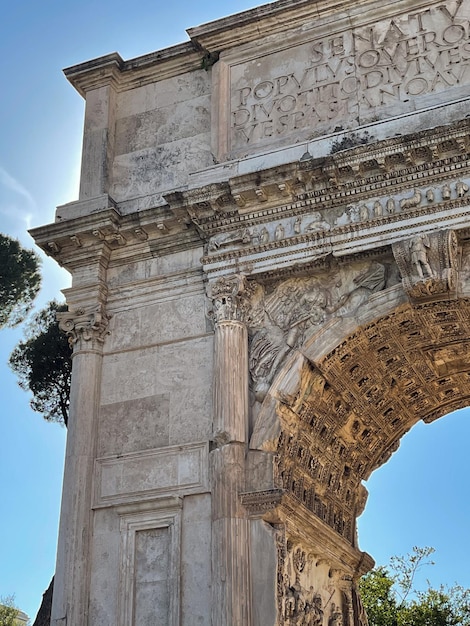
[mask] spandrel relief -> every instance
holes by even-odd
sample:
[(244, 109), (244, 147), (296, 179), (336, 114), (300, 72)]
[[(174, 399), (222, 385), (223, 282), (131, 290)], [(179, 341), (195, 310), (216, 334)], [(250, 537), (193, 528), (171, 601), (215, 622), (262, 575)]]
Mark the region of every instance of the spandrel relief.
[(372, 295), (385, 287), (387, 274), (385, 265), (374, 261), (367, 263), (358, 263), (347, 268), (340, 268), (332, 275), (288, 279), (278, 284), (273, 288), (261, 288), (252, 302), (256, 315), (252, 316), (257, 322), (250, 324), (250, 359), (249, 363), (254, 397), (257, 402), (262, 402), (277, 370), (290, 351), (300, 347), (321, 325), (334, 316), (346, 317), (353, 315)]

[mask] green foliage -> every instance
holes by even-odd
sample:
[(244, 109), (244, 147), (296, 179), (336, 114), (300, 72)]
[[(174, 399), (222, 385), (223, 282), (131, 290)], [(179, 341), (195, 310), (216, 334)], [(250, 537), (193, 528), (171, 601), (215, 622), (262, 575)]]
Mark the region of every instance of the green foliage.
[(425, 591), (415, 590), (414, 585), (416, 573), (421, 567), (434, 564), (428, 559), (435, 549), (414, 547), (412, 554), (405, 557), (392, 557), (389, 569), (380, 566), (367, 574), (360, 580), (359, 586), (361, 598), (368, 615), (369, 626), (451, 626), (455, 625), (470, 626), (470, 590), (457, 585), (449, 588), (442, 586), (438, 589), (432, 588), (429, 583)]
[(387, 570), (383, 567), (378, 567), (365, 575), (361, 580), (359, 586), (361, 599), (366, 610), (370, 626), (391, 626), (397, 624), (397, 616), (398, 610), (396, 598), (393, 589), (394, 581)]
[(33, 397), (30, 404), (33, 410), (42, 413), (46, 420), (67, 424), (70, 391), (71, 369), (71, 349), (66, 336), (59, 328), (56, 319), (56, 312), (68, 310), (66, 305), (52, 301), (45, 308), (35, 315), (27, 329), (25, 341), (19, 343), (12, 353), (9, 360), (10, 367), (18, 375), (20, 388), (32, 391)]
[(39, 270), (40, 262), (39, 258), (34, 251), (23, 249), (18, 241), (0, 233), (0, 328), (16, 326), (23, 321), (30, 310), (34, 299), (39, 290), (41, 281)]
[(16, 618), (19, 613), (18, 609), (14, 605), (14, 596), (9, 596), (5, 598), (0, 598), (0, 626), (17, 626)]

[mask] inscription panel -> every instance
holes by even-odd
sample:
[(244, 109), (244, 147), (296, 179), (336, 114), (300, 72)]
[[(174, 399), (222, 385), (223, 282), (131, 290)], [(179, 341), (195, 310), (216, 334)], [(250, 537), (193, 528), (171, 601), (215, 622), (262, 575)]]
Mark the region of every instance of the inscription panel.
[(368, 123), (468, 96), (470, 80), (470, 0), (456, 0), (446, 3), (435, 3), (426, 8), (337, 32), (330, 36), (314, 39), (243, 62), (235, 61), (228, 66), (230, 89), (228, 151), (235, 154), (279, 144), (290, 136), (294, 140), (306, 139), (336, 131), (350, 129)]

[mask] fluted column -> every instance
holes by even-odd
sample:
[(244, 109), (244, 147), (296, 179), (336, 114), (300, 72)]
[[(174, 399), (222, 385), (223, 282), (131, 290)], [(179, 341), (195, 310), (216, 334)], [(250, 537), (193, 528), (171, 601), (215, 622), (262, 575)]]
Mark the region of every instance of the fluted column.
[(74, 347), (72, 366), (72, 376), (67, 440), (57, 558), (51, 621), (51, 626), (85, 626), (88, 622), (88, 608), (90, 577), (90, 539), (92, 531), (92, 478), (95, 455), (96, 432), (100, 398), (103, 341), (107, 331), (109, 318), (101, 305), (92, 311), (80, 309), (58, 315), (59, 325), (67, 334)]
[(209, 286), (208, 293), (213, 302), (215, 330), (214, 381), (214, 448), (210, 454), (212, 503), (212, 626), (250, 626), (252, 622), (250, 563), (250, 527), (239, 501), (239, 493), (245, 490), (245, 465), (248, 437), (248, 336), (246, 322), (249, 299), (249, 289), (245, 278), (239, 275), (220, 279)]

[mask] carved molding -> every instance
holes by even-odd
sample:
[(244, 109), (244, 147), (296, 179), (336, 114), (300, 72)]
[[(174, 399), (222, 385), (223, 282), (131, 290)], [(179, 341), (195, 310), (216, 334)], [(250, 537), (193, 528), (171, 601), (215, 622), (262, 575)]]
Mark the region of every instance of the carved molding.
[(410, 239), (395, 243), (392, 247), (394, 255), (402, 277), (403, 286), (411, 300), (416, 302), (451, 297), (456, 295), (457, 279), (458, 244), (455, 231), (450, 230), (431, 233), (420, 233)]
[(74, 352), (89, 348), (98, 348), (104, 343), (106, 335), (109, 334), (108, 326), (111, 315), (107, 314), (104, 308), (104, 305), (100, 304), (93, 310), (86, 310), (81, 308), (71, 311), (57, 314), (60, 329), (66, 333), (69, 339), (69, 343), (74, 347)]
[(262, 517), (267, 513), (276, 509), (282, 501), (282, 497), (285, 491), (281, 489), (272, 489), (260, 491), (243, 493), (239, 494), (240, 500), (250, 517)]

